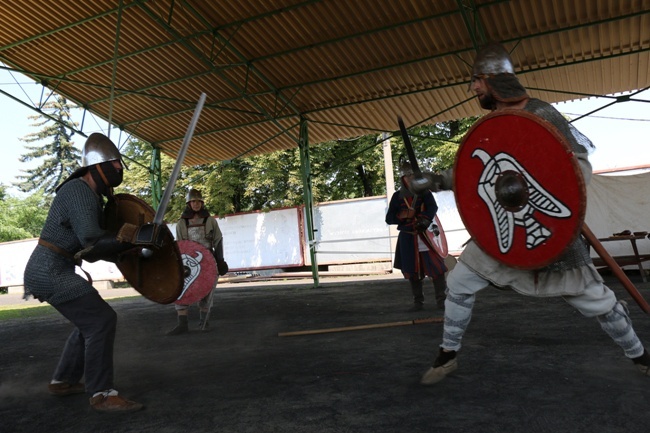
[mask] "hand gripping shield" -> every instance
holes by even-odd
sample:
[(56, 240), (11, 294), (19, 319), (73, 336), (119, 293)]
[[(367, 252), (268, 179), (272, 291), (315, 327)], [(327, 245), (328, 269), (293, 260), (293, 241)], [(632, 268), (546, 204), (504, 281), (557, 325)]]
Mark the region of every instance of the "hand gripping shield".
[[(147, 258), (136, 252), (128, 252), (122, 255), (116, 265), (127, 281), (140, 293), (149, 300), (162, 304), (168, 304), (174, 302), (181, 293), (183, 286), (183, 266), (180, 252), (172, 234), (166, 225), (161, 225), (162, 247), (152, 250), (152, 255)], [(155, 213), (152, 207), (142, 200), (129, 194), (115, 194), (114, 199), (109, 200), (105, 208), (106, 227), (109, 232), (117, 232), (124, 223), (130, 223), (138, 226), (153, 221)]]
[(454, 175), (454, 191), (460, 216), (473, 239), (482, 250), (500, 262), (518, 269), (539, 269), (555, 261), (580, 233), (586, 212), (586, 195), (585, 184), (576, 158), (566, 140), (553, 125), (539, 117), (520, 110), (503, 110), (484, 116), (469, 131), (463, 141), (456, 156)]
[(215, 287), (218, 278), (216, 262), (211, 252), (207, 248), (196, 242), (188, 240), (180, 240), (178, 244), (182, 259), (184, 270), (184, 283), (182, 292), (175, 303), (181, 305), (190, 305), (199, 301), (209, 294), (211, 290)]

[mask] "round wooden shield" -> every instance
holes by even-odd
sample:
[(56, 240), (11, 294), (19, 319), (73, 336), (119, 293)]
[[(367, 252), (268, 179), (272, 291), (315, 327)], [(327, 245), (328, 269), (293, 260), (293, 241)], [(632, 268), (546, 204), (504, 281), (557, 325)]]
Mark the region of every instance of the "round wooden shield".
[[(131, 254), (127, 253), (122, 255), (116, 265), (126, 280), (130, 283), (132, 287), (149, 300), (162, 304), (169, 304), (175, 301), (181, 293), (183, 286), (183, 268), (180, 252), (173, 236), (166, 225), (162, 227), (163, 246), (153, 251), (153, 255), (149, 257), (144, 257), (136, 252)], [(116, 194), (113, 199), (109, 200), (105, 208), (106, 227), (109, 232), (116, 233), (124, 223), (130, 223), (138, 226), (153, 221), (155, 213), (152, 207), (142, 200), (129, 194)]]
[(182, 292), (175, 303), (181, 305), (189, 305), (199, 301), (209, 294), (216, 284), (218, 275), (216, 262), (211, 252), (206, 248), (197, 242), (186, 240), (181, 240), (177, 242), (180, 251), (184, 269), (184, 284)]
[(454, 191), (460, 216), (473, 239), (482, 250), (500, 262), (519, 269), (539, 269), (555, 261), (578, 235), (583, 224), (586, 210), (586, 195), (585, 184), (576, 158), (566, 140), (553, 125), (539, 117), (520, 110), (503, 110), (486, 115), (471, 128), (462, 142), (456, 157), (454, 175)]
[[(426, 236), (428, 241), (435, 251), (443, 258), (447, 257), (448, 253), (448, 246), (445, 234), (441, 223), (436, 214), (433, 222), (424, 233)], [(434, 223), (437, 227), (437, 235), (434, 229)]]

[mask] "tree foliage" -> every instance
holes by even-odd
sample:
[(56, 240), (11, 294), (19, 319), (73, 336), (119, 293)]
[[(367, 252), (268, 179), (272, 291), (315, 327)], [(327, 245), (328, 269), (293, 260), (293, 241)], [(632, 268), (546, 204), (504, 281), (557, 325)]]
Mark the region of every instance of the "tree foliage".
[(27, 152), (19, 158), (19, 162), (30, 162), (36, 160), (40, 160), (40, 165), (34, 168), (20, 171), (26, 174), (16, 176), (21, 181), (14, 184), (23, 192), (27, 193), (42, 190), (46, 194), (53, 194), (57, 186), (79, 167), (80, 152), (74, 145), (72, 141), (72, 135), (63, 124), (73, 124), (71, 117), (71, 109), (75, 108), (74, 104), (70, 104), (63, 96), (54, 95), (53, 100), (43, 105), (43, 111), (49, 114), (52, 118), (42, 115), (28, 116), (35, 122), (31, 125), (42, 129), (30, 134), (20, 140), (26, 143), (35, 143), (30, 145), (25, 145)]
[[(409, 131), (409, 135), (419, 166), (422, 171), (440, 172), (453, 166), (458, 148), (464, 136), (478, 118), (472, 117), (433, 124), (429, 124), (414, 128)], [(401, 136), (393, 145), (393, 166), (396, 172), (396, 179), (398, 176), (400, 158), (408, 158)]]
[[(216, 216), (253, 211), (263, 211), (303, 204), (303, 185), (299, 149), (290, 149), (274, 153), (182, 168), (173, 191), (164, 221), (176, 222), (186, 205), (185, 198), (189, 188), (198, 188), (202, 193), (207, 209)], [(315, 203), (382, 195), (386, 193), (382, 139), (375, 134), (350, 139), (325, 142), (310, 146), (312, 195)], [(0, 239), (5, 240), (38, 236), (49, 206), (47, 202), (55, 186), (73, 171), (79, 158), (78, 153), (63, 130), (47, 126), (35, 134), (31, 134), (24, 141), (51, 140), (42, 148), (33, 145), (23, 161), (38, 157), (46, 157), (49, 165), (55, 159), (61, 162), (57, 175), (34, 177), (28, 181), (32, 187), (42, 186), (39, 191), (23, 201), (6, 196), (6, 190), (0, 186), (0, 198), (4, 217)], [(412, 128), (409, 133), (421, 170), (439, 171), (452, 167), (460, 141), (476, 119), (470, 118)], [(132, 139), (120, 149), (128, 166), (122, 184), (114, 192), (131, 194), (152, 204), (151, 173), (152, 147), (147, 143)], [(391, 138), (391, 150), (393, 159), (394, 179), (398, 179), (399, 159), (405, 157), (406, 151), (401, 136)], [(164, 189), (172, 172), (175, 161), (162, 153), (161, 158), (161, 181)], [(59, 115), (64, 119), (67, 106), (64, 99), (58, 98)], [(38, 216), (32, 221), (25, 217), (31, 213)]]
[(23, 239), (38, 237), (43, 226), (51, 203), (51, 196), (46, 194), (41, 189), (24, 199), (3, 195), (0, 199), (0, 242), (4, 242)]

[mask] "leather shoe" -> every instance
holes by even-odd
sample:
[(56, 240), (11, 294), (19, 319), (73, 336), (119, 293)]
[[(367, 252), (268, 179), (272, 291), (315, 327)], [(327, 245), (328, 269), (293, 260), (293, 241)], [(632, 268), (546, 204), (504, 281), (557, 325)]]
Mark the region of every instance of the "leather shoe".
[(48, 384), (48, 390), (51, 395), (60, 396), (64, 396), (83, 393), (85, 392), (85, 387), (83, 383), (78, 383), (72, 384), (64, 382), (59, 383), (52, 383)]
[(454, 358), (446, 363), (437, 367), (431, 367), (422, 377), (420, 383), (423, 385), (432, 385), (437, 383), (444, 379), (446, 376), (456, 370), (458, 366), (456, 358)]
[(99, 412), (108, 413), (125, 413), (137, 411), (143, 408), (143, 404), (128, 400), (118, 395), (108, 395), (100, 394), (89, 399), (90, 403), (92, 409)]

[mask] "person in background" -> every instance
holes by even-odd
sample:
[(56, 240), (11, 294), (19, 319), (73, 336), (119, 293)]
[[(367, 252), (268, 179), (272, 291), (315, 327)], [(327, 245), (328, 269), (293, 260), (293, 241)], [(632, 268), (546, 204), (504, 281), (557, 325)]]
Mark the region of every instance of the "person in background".
[[(194, 241), (205, 247), (212, 252), (215, 258), (219, 275), (224, 276), (228, 271), (228, 265), (224, 259), (223, 242), (223, 236), (216, 219), (212, 217), (205, 207), (201, 192), (196, 189), (189, 189), (186, 198), (186, 207), (176, 225), (176, 239)], [(176, 326), (166, 334), (171, 336), (183, 334), (189, 331), (188, 316), (189, 305), (175, 304), (178, 322)], [(212, 307), (215, 288), (217, 284), (198, 304), (200, 315), (199, 329), (206, 330), (209, 325), (209, 313)]]
[(433, 248), (426, 243), (425, 232), (433, 222), (438, 208), (433, 194), (428, 190), (420, 195), (414, 194), (409, 187), (415, 175), (409, 162), (405, 161), (400, 164), (400, 176), (401, 188), (395, 192), (391, 198), (385, 220), (387, 224), (396, 224), (399, 232), (394, 263), (394, 267), (401, 270), (404, 277), (410, 284), (414, 303), (408, 312), (414, 312), (422, 310), (424, 305), (423, 278), (430, 277), (433, 283), (437, 308), (444, 309), (445, 293), (446, 288), (445, 273), (447, 269), (444, 260)]

